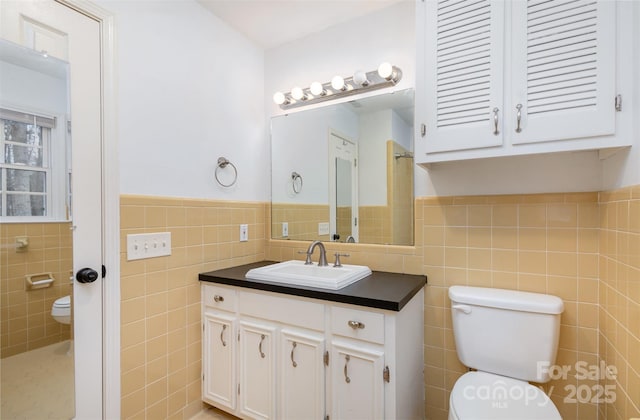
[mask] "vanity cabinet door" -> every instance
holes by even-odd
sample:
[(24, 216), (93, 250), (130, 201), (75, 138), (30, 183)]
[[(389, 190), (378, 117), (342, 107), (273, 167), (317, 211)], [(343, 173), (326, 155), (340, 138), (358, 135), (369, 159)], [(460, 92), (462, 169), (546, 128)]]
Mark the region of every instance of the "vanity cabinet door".
[(286, 420), (309, 419), (323, 419), (325, 415), (325, 370), (323, 358), (325, 346), (324, 334), (296, 329), (283, 328), (280, 335), (280, 355), (279, 412), (278, 418)]
[(241, 320), (239, 324), (240, 370), (239, 388), (240, 406), (240, 412), (242, 416), (257, 419), (276, 419), (276, 404), (275, 400), (276, 380), (276, 327), (270, 324)]
[(384, 404), (384, 381), (383, 377), (384, 361), (384, 354), (383, 347), (352, 341), (333, 340), (330, 360), (332, 379), (332, 396), (331, 419), (381, 419), (385, 417)]
[(236, 409), (236, 346), (235, 317), (209, 312), (205, 312), (203, 319), (204, 324), (203, 333), (203, 385), (202, 392), (204, 401), (219, 406), (225, 407), (232, 411)]

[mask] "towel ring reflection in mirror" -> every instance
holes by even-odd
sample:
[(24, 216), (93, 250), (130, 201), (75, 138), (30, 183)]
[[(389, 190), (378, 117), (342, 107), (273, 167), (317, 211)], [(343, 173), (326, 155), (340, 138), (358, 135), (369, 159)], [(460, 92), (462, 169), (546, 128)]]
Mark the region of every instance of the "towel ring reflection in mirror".
[(291, 174), (292, 184), (293, 190), (296, 194), (300, 193), (303, 185), (303, 181), (302, 176), (298, 173), (294, 171)]
[[(227, 188), (232, 186), (236, 183), (238, 174), (237, 169), (234, 164), (230, 162), (227, 158), (223, 157), (219, 157), (217, 161), (217, 165), (214, 174), (217, 183), (223, 187)], [(224, 169), (230, 165), (233, 170), (233, 178), (231, 182), (227, 183), (223, 183), (220, 179), (219, 174), (219, 170)]]

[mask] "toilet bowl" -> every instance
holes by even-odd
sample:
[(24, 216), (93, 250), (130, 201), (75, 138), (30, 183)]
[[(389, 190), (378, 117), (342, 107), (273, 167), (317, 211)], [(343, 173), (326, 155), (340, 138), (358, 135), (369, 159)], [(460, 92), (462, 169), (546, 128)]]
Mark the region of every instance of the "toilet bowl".
[(63, 297), (59, 298), (53, 303), (51, 313), (52, 317), (58, 322), (64, 324), (70, 324), (71, 316), (71, 302), (70, 295), (68, 295)]
[(539, 388), (524, 381), (484, 372), (468, 372), (457, 380), (452, 390), (449, 402), (449, 420), (477, 419), (506, 420), (543, 420), (561, 419), (559, 412), (548, 396)]
[(538, 419), (553, 420), (562, 418), (554, 404), (541, 388), (531, 385), (528, 381), (543, 383), (550, 381), (548, 369), (540, 369), (540, 365), (549, 366), (554, 365), (559, 339), (560, 315), (564, 309), (562, 300), (554, 296), (500, 289), (460, 286), (450, 286), (449, 297), (451, 301), (452, 323), (458, 357), (464, 365), (475, 370), (462, 375), (456, 382), (451, 392), (449, 403), (449, 420), (480, 419)]

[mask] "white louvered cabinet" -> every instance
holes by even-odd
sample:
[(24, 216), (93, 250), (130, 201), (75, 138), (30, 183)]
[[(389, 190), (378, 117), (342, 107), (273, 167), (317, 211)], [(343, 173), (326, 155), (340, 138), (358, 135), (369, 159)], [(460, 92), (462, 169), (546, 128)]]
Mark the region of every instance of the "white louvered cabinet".
[(417, 47), (424, 51), (423, 61), (424, 87), (417, 83), (417, 110), (418, 134), (416, 138), (417, 163), (424, 163), (489, 157), (617, 147), (628, 145), (628, 140), (613, 136), (616, 130), (616, 50), (616, 2), (608, 0), (426, 0), (423, 10), (418, 15), (423, 21), (423, 45), (419, 42)]

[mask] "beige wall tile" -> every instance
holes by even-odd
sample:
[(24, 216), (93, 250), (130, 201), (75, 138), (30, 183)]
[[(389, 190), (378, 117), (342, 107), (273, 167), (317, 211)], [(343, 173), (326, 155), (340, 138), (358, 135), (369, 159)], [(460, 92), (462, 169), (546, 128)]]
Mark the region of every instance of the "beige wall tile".
[[(121, 242), (126, 243), (126, 234), (166, 230), (172, 232), (172, 256), (127, 262), (124, 252), (121, 259), (121, 363), (122, 381), (128, 381), (122, 395), (122, 418), (162, 418), (197, 412), (200, 388), (197, 380), (200, 375), (200, 297), (197, 273), (205, 271), (205, 267), (215, 263), (219, 268), (237, 265), (234, 255), (243, 259), (242, 263), (263, 260), (265, 253), (265, 203), (252, 203), (160, 197), (122, 195), (121, 200)], [(240, 247), (236, 244), (238, 223), (250, 223), (250, 242)], [(198, 396), (192, 395), (197, 388)]]

